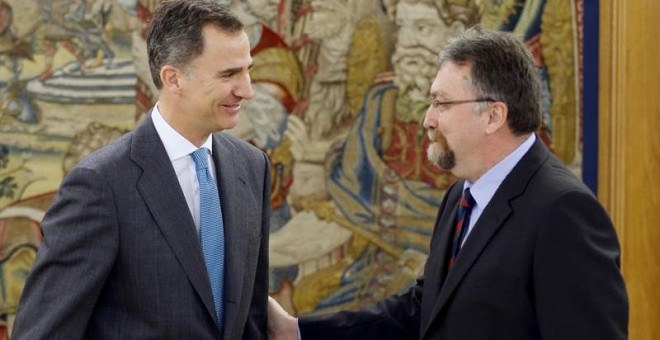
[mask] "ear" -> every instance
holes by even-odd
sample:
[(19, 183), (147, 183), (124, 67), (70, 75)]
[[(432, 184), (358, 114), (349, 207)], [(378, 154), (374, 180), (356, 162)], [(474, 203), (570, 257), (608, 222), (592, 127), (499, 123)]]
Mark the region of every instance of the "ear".
[(487, 134), (492, 134), (507, 126), (508, 108), (506, 104), (498, 101), (491, 104), (490, 108), (488, 110), (488, 121), (486, 131)]
[(163, 89), (169, 90), (171, 92), (178, 92), (182, 85), (181, 81), (183, 80), (183, 75), (182, 71), (175, 67), (171, 65), (164, 65), (160, 71), (160, 75), (161, 81), (163, 85)]

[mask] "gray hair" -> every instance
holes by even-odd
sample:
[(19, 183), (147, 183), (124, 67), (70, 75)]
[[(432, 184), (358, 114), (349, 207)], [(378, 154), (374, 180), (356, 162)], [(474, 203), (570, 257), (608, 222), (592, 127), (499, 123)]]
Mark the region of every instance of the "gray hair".
[(540, 106), (540, 80), (531, 54), (522, 41), (511, 33), (486, 29), (478, 25), (461, 32), (449, 40), (439, 55), (440, 66), (445, 61), (471, 65), (470, 79), (478, 97), (489, 97), (495, 100), (504, 102), (508, 108), (508, 125), (514, 134), (519, 135), (535, 131), (540, 127), (542, 118)]
[(155, 12), (151, 22), (147, 39), (147, 47), (150, 69), (153, 81), (157, 88), (161, 89), (163, 85), (160, 76), (160, 70), (166, 64), (185, 69), (192, 60), (203, 53), (204, 41), (202, 30), (207, 24), (211, 24), (228, 33), (236, 33), (243, 30), (244, 26), (240, 19), (231, 12), (228, 7), (211, 0), (167, 0), (160, 5)]

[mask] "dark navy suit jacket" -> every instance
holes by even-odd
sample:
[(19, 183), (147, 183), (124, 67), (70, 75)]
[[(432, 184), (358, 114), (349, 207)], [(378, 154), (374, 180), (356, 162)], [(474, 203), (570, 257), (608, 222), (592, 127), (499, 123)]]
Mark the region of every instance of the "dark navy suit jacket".
[(450, 236), (463, 186), (462, 180), (458, 182), (445, 194), (438, 214), (424, 273), (410, 290), (362, 311), (301, 318), (299, 322), (302, 340), (323, 339), (436, 339), (459, 340), (600, 339), (627, 339), (628, 305), (626, 290), (619, 267), (620, 250), (615, 230), (605, 211), (585, 185), (560, 163), (538, 139), (505, 179), (483, 211), (460, 252), (454, 267), (445, 275)]

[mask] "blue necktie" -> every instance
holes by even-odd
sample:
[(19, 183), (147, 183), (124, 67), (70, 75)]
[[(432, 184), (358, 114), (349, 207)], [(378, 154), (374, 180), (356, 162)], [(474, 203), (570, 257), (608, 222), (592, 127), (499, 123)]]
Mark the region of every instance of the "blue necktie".
[(200, 189), (200, 233), (201, 245), (211, 286), (219, 328), (222, 329), (223, 321), (224, 269), (224, 230), (222, 214), (220, 203), (219, 195), (216, 183), (209, 170), (207, 159), (208, 152), (206, 148), (200, 148), (191, 154), (196, 166), (196, 171)]

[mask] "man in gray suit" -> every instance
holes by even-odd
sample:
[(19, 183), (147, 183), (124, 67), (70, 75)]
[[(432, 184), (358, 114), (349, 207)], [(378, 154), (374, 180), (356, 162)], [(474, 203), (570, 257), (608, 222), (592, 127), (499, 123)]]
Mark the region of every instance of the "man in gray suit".
[(429, 160), (460, 178), (446, 193), (440, 205), (424, 272), (410, 289), (360, 311), (345, 311), (333, 314), (302, 317), (298, 323), (272, 301), (269, 325), (274, 339), (298, 339), (298, 325), (302, 340), (364, 339), (393, 340), (412, 339), (489, 340), (574, 339), (625, 340), (628, 335), (628, 299), (619, 266), (620, 250), (615, 230), (605, 211), (588, 188), (554, 157), (535, 134), (542, 122), (539, 101), (540, 85), (532, 57), (522, 42), (509, 33), (487, 30), (477, 26), (466, 30), (450, 40), (440, 53), (440, 66), (430, 90), (430, 104), (423, 122), (431, 142), (427, 152)]
[[(254, 96), (249, 75), (252, 64), (249, 41), (241, 22), (223, 6), (209, 0), (175, 0), (163, 3), (155, 13), (148, 36), (148, 50), (153, 80), (161, 92), (158, 102), (149, 115), (131, 132), (85, 159), (64, 178), (54, 203), (42, 221), (43, 242), (34, 267), (27, 281), (15, 321), (12, 339), (266, 339), (266, 325), (270, 176), (266, 155), (249, 144), (216, 132), (236, 126), (242, 101)], [(200, 182), (197, 178), (196, 161), (206, 158), (210, 172), (206, 178), (217, 183), (218, 191), (221, 221), (211, 221), (224, 235), (224, 244), (211, 248), (200, 245), (200, 224), (205, 225), (203, 210), (205, 198), (200, 196)], [(224, 258), (224, 268), (219, 276), (207, 274), (208, 252)], [(219, 296), (213, 282), (225, 283)], [(199, 149), (203, 150), (196, 159), (190, 155)]]

